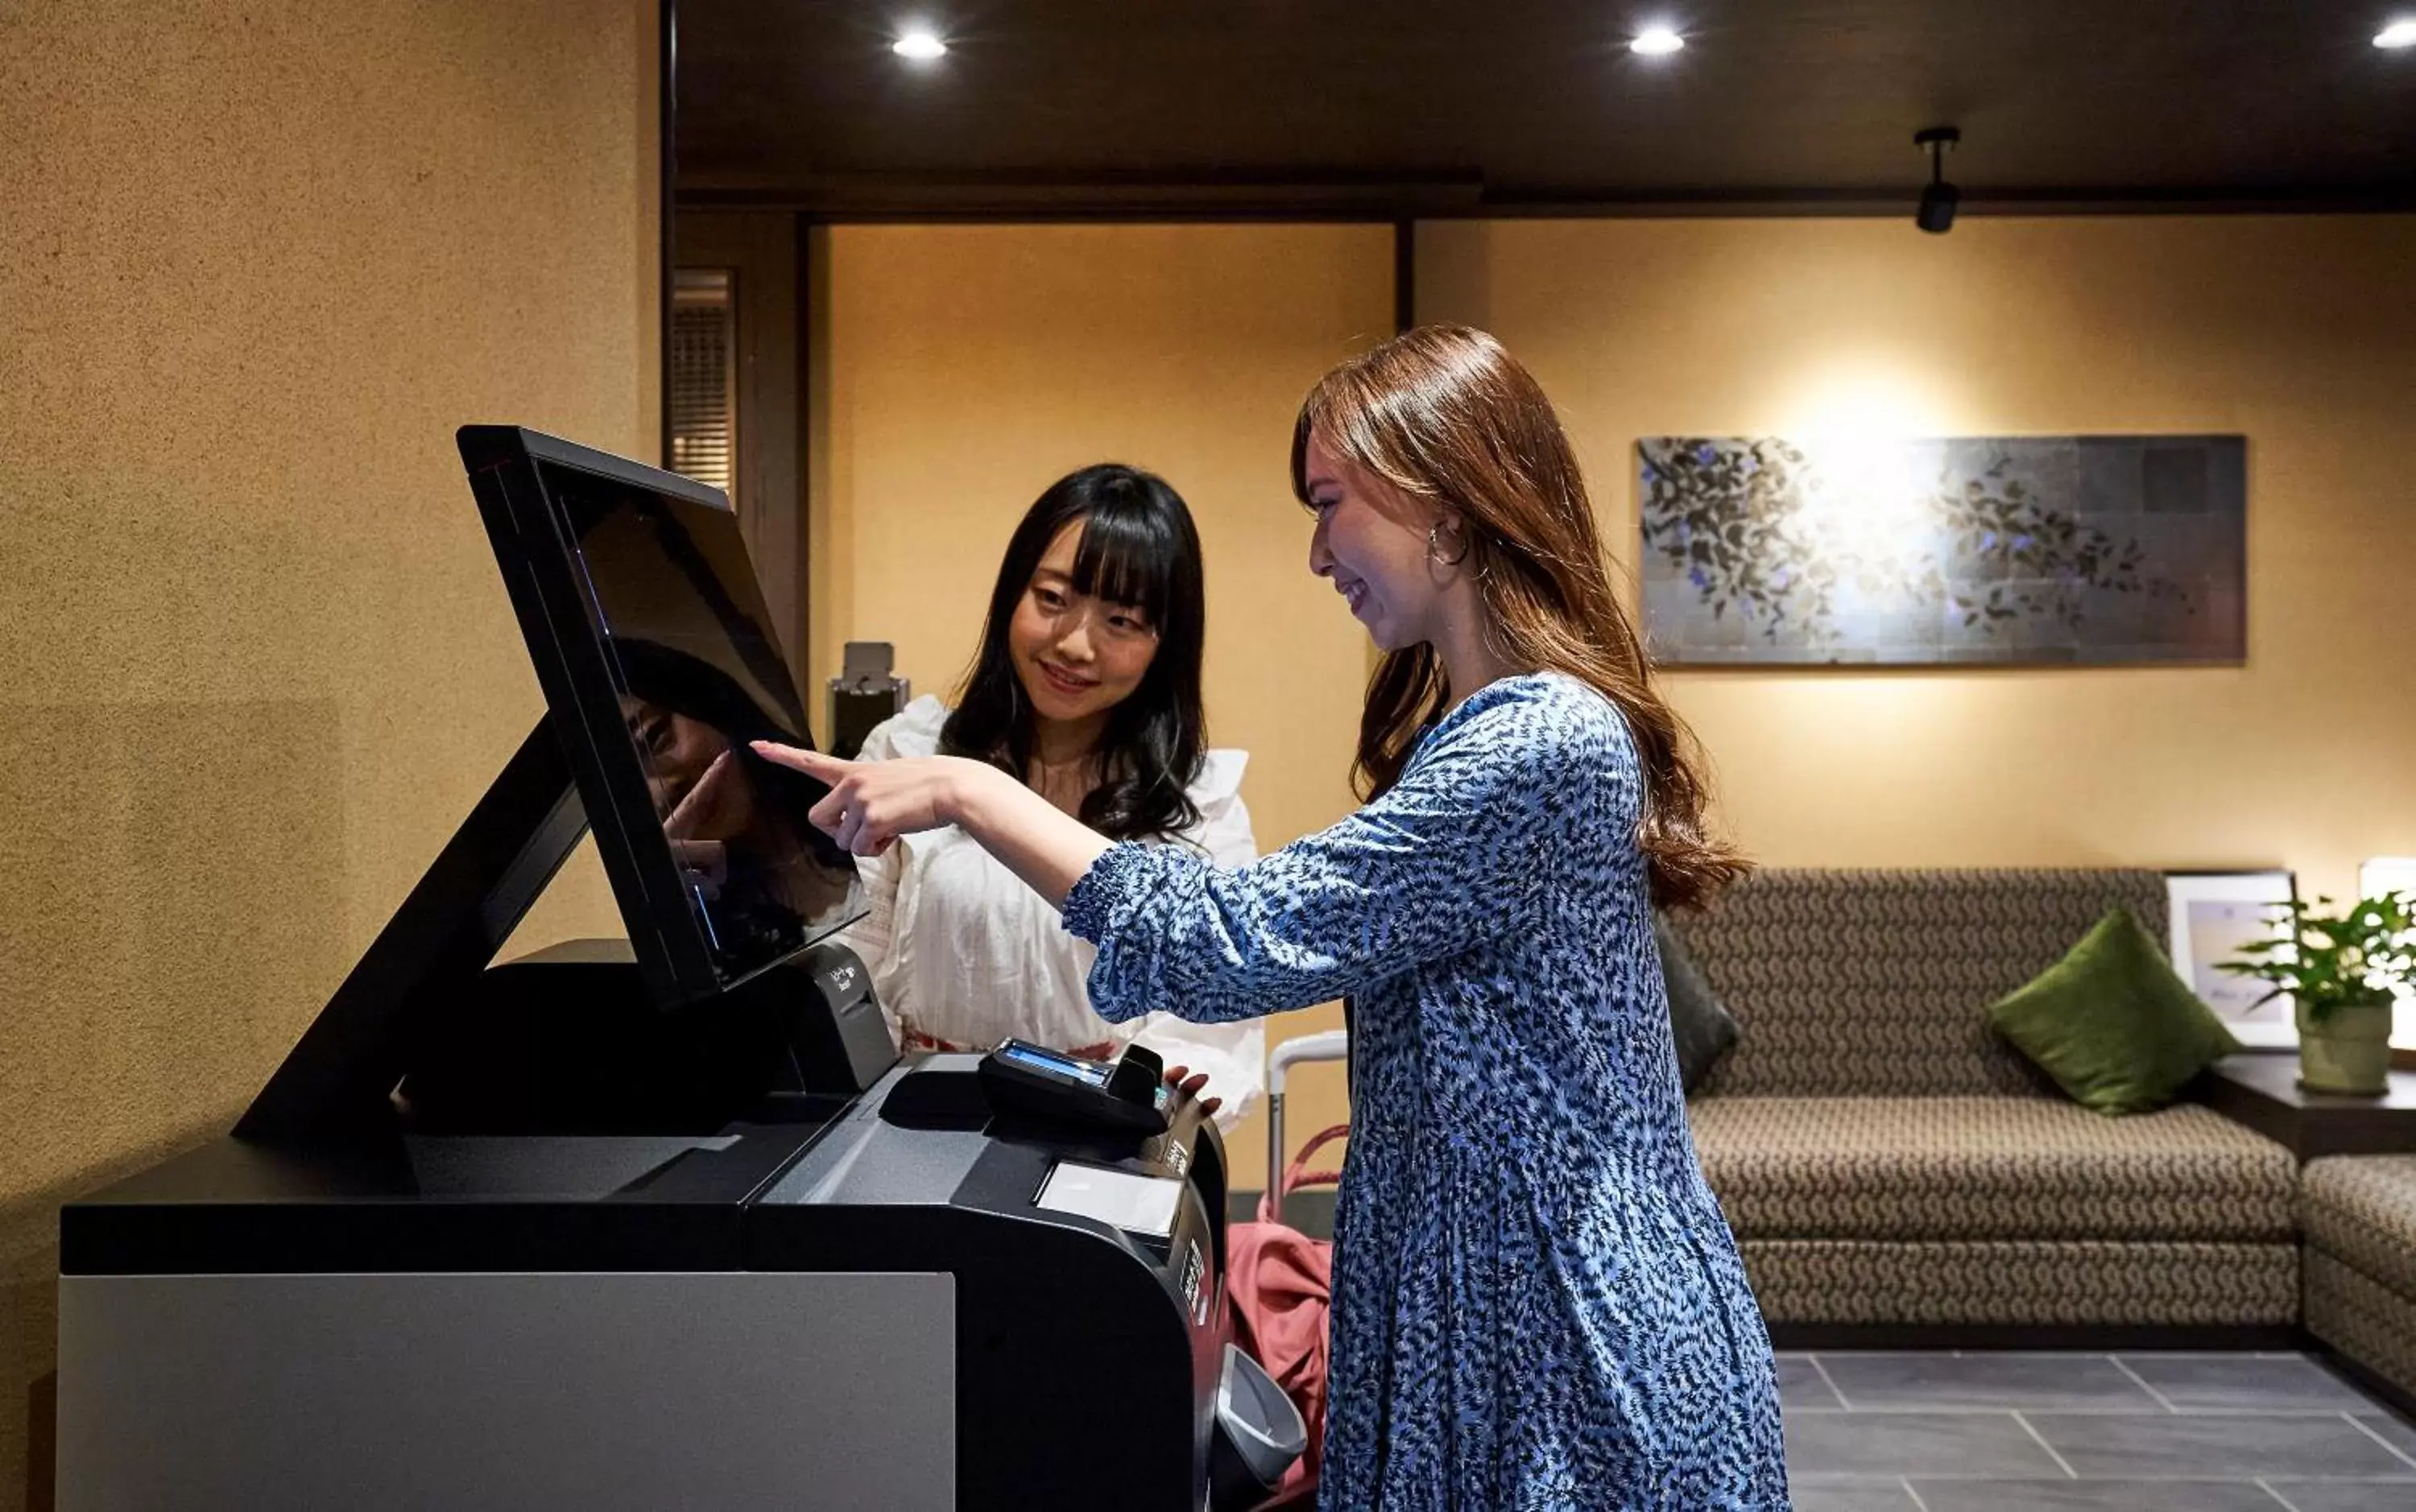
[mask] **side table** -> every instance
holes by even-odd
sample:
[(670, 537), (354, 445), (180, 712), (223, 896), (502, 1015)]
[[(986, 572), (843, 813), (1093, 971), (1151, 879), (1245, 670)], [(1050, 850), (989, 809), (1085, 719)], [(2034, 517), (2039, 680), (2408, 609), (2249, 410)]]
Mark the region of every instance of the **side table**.
[(2416, 1070), (2393, 1070), (2388, 1092), (2382, 1097), (2357, 1097), (2309, 1091), (2298, 1085), (2299, 1063), (2296, 1055), (2250, 1053), (2228, 1056), (2209, 1070), (2191, 1089), (2193, 1099), (2288, 1147), (2302, 1162), (2331, 1155), (2416, 1152)]

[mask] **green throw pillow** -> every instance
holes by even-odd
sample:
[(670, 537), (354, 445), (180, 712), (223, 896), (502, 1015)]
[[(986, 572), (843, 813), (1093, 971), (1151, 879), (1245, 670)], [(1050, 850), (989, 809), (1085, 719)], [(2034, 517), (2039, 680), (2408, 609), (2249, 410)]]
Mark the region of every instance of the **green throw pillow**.
[(1991, 1008), (1995, 1027), (2081, 1104), (2109, 1115), (2161, 1107), (2207, 1065), (2242, 1048), (2227, 1028), (2173, 971), (2157, 941), (2128, 909), (2118, 907), (2103, 918), (2061, 961)]

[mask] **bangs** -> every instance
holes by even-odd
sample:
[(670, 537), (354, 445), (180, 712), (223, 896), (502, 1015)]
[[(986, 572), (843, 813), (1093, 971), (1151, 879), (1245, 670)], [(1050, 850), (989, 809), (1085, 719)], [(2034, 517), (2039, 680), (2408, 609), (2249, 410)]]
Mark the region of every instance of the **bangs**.
[(1072, 571), (1072, 586), (1077, 592), (1113, 604), (1140, 608), (1153, 628), (1163, 627), (1173, 595), (1174, 579), (1184, 546), (1165, 516), (1141, 498), (1102, 498), (1083, 518), (1083, 530)]
[(1377, 390), (1361, 358), (1326, 375), (1304, 400), (1297, 417), (1291, 450), (1291, 487), (1297, 502), (1314, 511), (1309, 490), (1308, 452), (1312, 433), (1321, 436), (1331, 453), (1412, 497), (1434, 497), (1440, 493), (1435, 483), (1409, 462), (1417, 448), (1398, 397)]
[(1316, 385), (1305, 398), (1297, 415), (1291, 451), (1291, 483), (1295, 499), (1305, 508), (1313, 510), (1307, 477), (1308, 445), (1312, 431), (1324, 421), (1326, 391), (1332, 380), (1328, 379)]

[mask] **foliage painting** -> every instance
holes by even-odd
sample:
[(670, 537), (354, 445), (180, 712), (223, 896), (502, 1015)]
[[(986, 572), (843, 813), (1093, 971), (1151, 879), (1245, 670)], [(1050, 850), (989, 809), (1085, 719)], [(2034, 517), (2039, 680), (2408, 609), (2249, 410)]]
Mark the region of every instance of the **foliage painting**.
[(1662, 656), (1679, 662), (2081, 662), (2240, 660), (2245, 466), (2239, 438), (2021, 438), (1896, 442), (1845, 448), (1777, 438), (1659, 437), (1638, 443), (1647, 621)]

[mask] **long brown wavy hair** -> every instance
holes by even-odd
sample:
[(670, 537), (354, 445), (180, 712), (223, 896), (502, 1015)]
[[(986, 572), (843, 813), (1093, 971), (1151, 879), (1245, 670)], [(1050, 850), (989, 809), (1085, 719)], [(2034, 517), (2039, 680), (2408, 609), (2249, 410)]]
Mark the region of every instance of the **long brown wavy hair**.
[[(1581, 473), (1553, 409), (1535, 380), (1490, 335), (1466, 327), (1432, 325), (1415, 328), (1335, 367), (1310, 391), (1298, 412), (1291, 459), (1294, 492), (1307, 504), (1307, 448), (1313, 432), (1329, 452), (1346, 457), (1411, 499), (1459, 516), (1466, 546), (1463, 566), (1478, 583), (1493, 650), (1514, 666), (1563, 672), (1593, 687), (1623, 714), (1641, 759), (1646, 791), (1638, 842), (1647, 860), (1653, 901), (1664, 907), (1698, 907), (1751, 868), (1748, 861), (1707, 831), (1709, 794), (1695, 740), (1656, 690), (1644, 645), (1615, 594)], [(1387, 652), (1370, 679), (1352, 775), (1363, 798), (1393, 786), (1422, 732), (1440, 719), (1454, 701), (1445, 668), (1430, 645)]]

